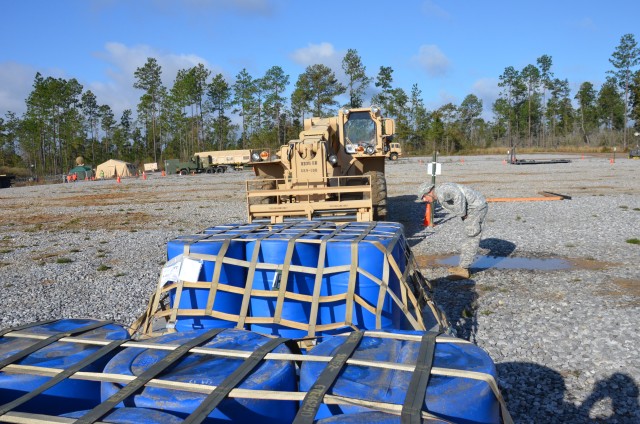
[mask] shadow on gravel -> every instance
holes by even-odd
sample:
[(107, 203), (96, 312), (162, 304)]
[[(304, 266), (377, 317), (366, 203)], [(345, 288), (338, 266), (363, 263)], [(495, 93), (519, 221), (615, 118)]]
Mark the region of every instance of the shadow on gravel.
[[(590, 396), (578, 407), (564, 400), (566, 387), (563, 376), (553, 369), (533, 363), (515, 362), (497, 363), (498, 381), (510, 412), (516, 423), (561, 423), (570, 424), (589, 423), (626, 424), (637, 423), (640, 418), (640, 408), (638, 404), (638, 388), (631, 377), (625, 374), (617, 373), (604, 380), (597, 382)], [(596, 405), (601, 402), (608, 403), (608, 405)]]
[[(400, 196), (390, 197), (388, 201), (389, 215), (389, 220), (401, 223), (405, 226), (405, 235), (411, 247), (417, 244), (421, 239), (415, 240), (416, 235), (424, 230), (424, 221), (426, 205), (424, 202), (417, 202), (417, 196), (404, 195)], [(436, 225), (440, 225), (446, 221), (455, 217), (452, 215), (442, 212), (439, 204), (434, 212), (434, 220)]]
[(488, 251), (485, 255), (495, 257), (507, 257), (516, 250), (516, 244), (512, 242), (506, 240), (494, 238), (488, 238), (480, 240), (480, 249)]
[(449, 280), (446, 278), (437, 278), (432, 280), (434, 301), (445, 313), (452, 327), (455, 329), (457, 337), (476, 343), (476, 336), (478, 327), (476, 311), (478, 295), (475, 288), (475, 283), (472, 279), (462, 280)]

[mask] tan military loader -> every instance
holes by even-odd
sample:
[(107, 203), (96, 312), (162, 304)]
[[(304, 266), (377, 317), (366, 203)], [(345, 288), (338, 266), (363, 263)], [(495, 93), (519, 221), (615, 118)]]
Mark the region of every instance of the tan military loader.
[(382, 116), (380, 108), (374, 106), (369, 108), (341, 109), (337, 116), (326, 118), (313, 117), (305, 120), (299, 139), (291, 141), (274, 154), (266, 151), (252, 153), (252, 163), (256, 176), (254, 180), (247, 182), (247, 205), (249, 222), (258, 221), (282, 222), (294, 219), (316, 219), (342, 222), (383, 220), (387, 219), (387, 193), (385, 175), (385, 162), (395, 130), (394, 120)]

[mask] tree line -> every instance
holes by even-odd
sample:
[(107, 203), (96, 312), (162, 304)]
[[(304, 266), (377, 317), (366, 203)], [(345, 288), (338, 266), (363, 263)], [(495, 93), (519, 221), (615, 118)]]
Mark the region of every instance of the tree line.
[[(0, 166), (29, 167), (38, 175), (67, 173), (77, 156), (83, 156), (88, 164), (94, 165), (111, 158), (137, 163), (162, 161), (168, 158), (188, 159), (195, 151), (275, 147), (297, 138), (306, 117), (331, 116), (341, 107), (359, 107), (370, 104), (381, 105), (385, 115), (396, 119), (396, 137), (410, 153), (426, 154), (438, 149), (443, 154), (505, 146), (519, 146), (551, 149), (566, 146), (619, 146), (623, 149), (638, 142), (631, 130), (640, 131), (640, 52), (633, 34), (625, 34), (609, 60), (612, 66), (598, 90), (590, 81), (582, 82), (576, 94), (571, 93), (568, 80), (554, 75), (552, 57), (544, 55), (522, 69), (507, 66), (499, 77), (500, 94), (491, 107), (494, 119), (485, 121), (483, 101), (473, 94), (467, 95), (459, 105), (448, 103), (434, 110), (426, 109), (418, 83), (413, 84), (409, 93), (394, 84), (392, 67), (380, 66), (376, 77), (369, 76), (357, 51), (349, 48), (341, 63), (346, 79), (341, 83), (332, 69), (322, 64), (309, 65), (290, 88), (291, 79), (280, 66), (272, 66), (259, 78), (242, 69), (231, 83), (221, 74), (214, 75), (202, 64), (178, 71), (170, 88), (162, 84), (162, 68), (155, 58), (148, 58), (144, 65), (136, 69), (133, 87), (141, 92), (135, 115), (129, 108), (117, 119), (109, 105), (99, 103), (94, 93), (85, 89), (77, 80), (47, 77), (37, 73), (22, 116), (9, 111), (0, 121)], [(376, 95), (366, 98), (373, 85)], [(338, 98), (348, 99), (344, 105)]]

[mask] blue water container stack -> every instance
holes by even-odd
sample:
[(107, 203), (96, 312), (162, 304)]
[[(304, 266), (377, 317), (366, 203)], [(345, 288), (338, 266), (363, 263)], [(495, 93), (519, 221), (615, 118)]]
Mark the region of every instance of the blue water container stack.
[[(303, 221), (294, 223), (274, 224), (235, 224), (210, 227), (199, 234), (180, 237), (167, 243), (167, 255), (169, 260), (181, 255), (189, 256), (208, 255), (212, 260), (204, 259), (198, 281), (210, 282), (216, 279), (219, 285), (228, 285), (251, 290), (250, 298), (242, 312), (243, 294), (217, 290), (211, 313), (203, 314), (210, 298), (210, 287), (192, 288), (186, 287), (182, 290), (179, 305), (175, 305), (176, 289), (169, 291), (170, 308), (179, 308), (175, 328), (179, 331), (219, 327), (234, 327), (241, 320), (241, 327), (265, 334), (292, 338), (339, 333), (349, 329), (399, 329), (414, 328), (406, 319), (403, 306), (392, 300), (390, 293), (401, 299), (401, 277), (407, 266), (408, 249), (401, 224), (380, 222), (337, 224), (329, 222)], [(224, 257), (246, 262), (244, 266), (224, 262)], [(232, 317), (221, 318), (214, 316), (217, 310)], [(233, 319), (242, 315), (242, 320)], [(221, 257), (223, 262), (216, 264)], [(195, 313), (186, 310), (200, 311)]]
[[(391, 405), (402, 406), (409, 393), (409, 388), (420, 349), (423, 332), (394, 331), (383, 334), (364, 335), (349, 358), (360, 361), (358, 365), (346, 363), (326, 394), (349, 399), (347, 403), (336, 405), (321, 404), (315, 411), (318, 422), (398, 422), (398, 416), (382, 413), (371, 413), (371, 407), (383, 410)], [(502, 423), (499, 396), (485, 380), (461, 376), (457, 371), (468, 371), (495, 381), (496, 373), (493, 361), (482, 349), (466, 341), (441, 335), (436, 341), (430, 377), (423, 398), (422, 410), (434, 417), (436, 422), (440, 419), (446, 422), (465, 423)], [(317, 391), (316, 382), (327, 366), (327, 362), (303, 361), (300, 372), (300, 392)], [(309, 352), (309, 356), (336, 356), (347, 340), (347, 336), (335, 336), (319, 344)], [(389, 363), (398, 365), (389, 367)]]
[[(146, 384), (119, 404), (110, 406), (132, 408), (143, 408), (153, 411), (162, 411), (183, 420), (193, 414), (201, 414), (206, 422), (279, 423), (291, 423), (297, 411), (298, 403), (294, 400), (275, 400), (228, 396), (230, 389), (243, 389), (247, 391), (273, 391), (294, 393), (298, 390), (295, 364), (289, 360), (274, 360), (257, 358), (252, 367), (242, 368), (250, 360), (238, 355), (225, 355), (222, 350), (251, 354), (264, 349), (263, 355), (269, 352), (280, 354), (290, 354), (290, 349), (280, 341), (256, 333), (237, 329), (210, 329), (187, 332), (177, 332), (146, 340), (143, 348), (128, 347), (113, 358), (104, 369), (105, 373), (139, 377), (165, 361), (170, 360), (153, 380), (174, 383), (157, 386)], [(102, 386), (102, 400), (106, 402), (123, 388), (125, 384), (104, 382)], [(204, 406), (210, 398), (203, 390), (215, 385), (218, 391), (211, 394), (220, 401), (205, 411)], [(217, 350), (216, 355), (189, 351), (193, 348)], [(175, 350), (159, 349), (165, 345), (181, 346)], [(199, 392), (187, 390), (186, 386), (192, 388), (201, 384)], [(190, 342), (198, 346), (187, 346)], [(177, 350), (181, 348), (185, 348), (181, 353)]]
[[(100, 383), (96, 381), (70, 378), (61, 373), (51, 381), (51, 368), (57, 372), (70, 370), (92, 372), (101, 372), (105, 364), (116, 354), (115, 350), (99, 357), (95, 354), (107, 342), (129, 340), (129, 334), (122, 326), (103, 321), (84, 319), (65, 319), (51, 322), (35, 323), (8, 331), (4, 331), (0, 341), (0, 390), (0, 409), (4, 413), (11, 411), (57, 415), (95, 406), (100, 400)], [(55, 385), (42, 391), (43, 385), (58, 380)], [(29, 370), (19, 370), (21, 366), (36, 367)], [(23, 397), (30, 393), (34, 395), (30, 400)], [(103, 344), (92, 344), (86, 341), (103, 342)], [(72, 336), (77, 341), (69, 341)], [(43, 372), (38, 372), (38, 368), (43, 368)]]
[[(372, 307), (381, 306), (379, 322), (377, 322), (377, 316), (357, 301), (350, 302), (351, 306), (349, 310), (349, 302), (342, 300), (321, 304), (319, 321), (323, 324), (345, 322), (346, 326), (350, 326), (360, 329), (401, 329), (407, 326), (401, 307), (394, 302), (380, 283), (386, 282), (391, 292), (400, 297), (400, 279), (390, 266), (390, 259), (394, 260), (402, 274), (406, 267), (406, 255), (403, 228), (399, 223), (351, 223), (343, 228), (327, 241), (326, 267), (343, 267), (356, 265), (359, 269), (355, 277), (354, 293)], [(351, 269), (336, 272), (327, 272), (320, 296), (335, 296), (346, 295), (349, 291), (349, 284), (352, 277)]]
[[(224, 247), (223, 257), (245, 260), (244, 243), (234, 240), (242, 230), (235, 225), (229, 228), (217, 229), (212, 228), (201, 234), (183, 236), (168, 242), (167, 247), (167, 258), (171, 260), (179, 255), (194, 254), (217, 256)], [(178, 315), (175, 325), (176, 330), (181, 331), (221, 327), (228, 328), (236, 326), (236, 320), (229, 320), (201, 314), (206, 309), (210, 294), (210, 288), (185, 288), (181, 291), (179, 305), (174, 305), (178, 289), (174, 289), (169, 292), (170, 308), (197, 310), (195, 315), (184, 312)], [(241, 266), (221, 262), (217, 277), (218, 284), (239, 287), (244, 287), (246, 279), (246, 268)], [(237, 316), (240, 312), (243, 295), (219, 290), (216, 294), (212, 310)], [(203, 260), (198, 278), (198, 282), (212, 282), (216, 276), (216, 262), (212, 260)]]
[[(171, 414), (162, 411), (143, 408), (130, 408), (124, 407), (114, 409), (99, 420), (101, 423), (116, 424), (178, 424), (183, 422), (183, 419)], [(91, 413), (90, 409), (61, 415), (61, 417), (66, 418), (79, 419)]]

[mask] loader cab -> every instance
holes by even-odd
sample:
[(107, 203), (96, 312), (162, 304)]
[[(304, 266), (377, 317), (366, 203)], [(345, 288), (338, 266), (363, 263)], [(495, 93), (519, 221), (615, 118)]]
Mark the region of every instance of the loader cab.
[(372, 120), (369, 111), (360, 111), (356, 112), (351, 112), (348, 116), (348, 120), (344, 123), (345, 145), (346, 150), (350, 153), (363, 152), (368, 150), (372, 152), (375, 151), (376, 143), (376, 121)]

